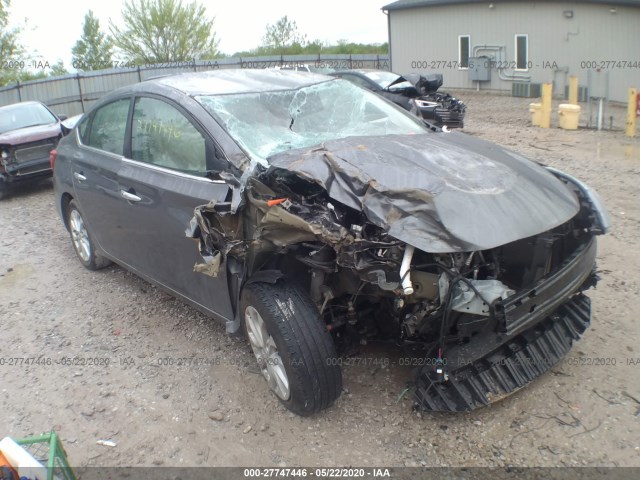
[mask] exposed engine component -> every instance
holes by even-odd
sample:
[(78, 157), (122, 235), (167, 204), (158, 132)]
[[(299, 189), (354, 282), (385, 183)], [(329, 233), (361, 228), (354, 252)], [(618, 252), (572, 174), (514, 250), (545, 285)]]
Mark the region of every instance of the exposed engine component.
[(406, 245), (405, 250), (402, 262), (400, 269), (400, 274), (403, 291), (404, 295), (411, 295), (415, 292), (411, 282), (410, 264), (412, 260), (415, 249), (412, 245)]
[(457, 282), (453, 288), (453, 290), (450, 309), (455, 311), (485, 316), (489, 316), (491, 304), (498, 299), (504, 300), (515, 293), (515, 290), (510, 289), (498, 280), (477, 280), (469, 279), (468, 282)]

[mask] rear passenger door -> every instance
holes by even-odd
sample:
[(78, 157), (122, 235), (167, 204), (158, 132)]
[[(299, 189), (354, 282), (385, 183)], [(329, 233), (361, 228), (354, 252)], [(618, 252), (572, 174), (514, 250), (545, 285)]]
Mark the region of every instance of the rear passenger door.
[(188, 113), (175, 104), (161, 97), (141, 96), (134, 99), (131, 128), (129, 155), (123, 160), (119, 174), (119, 189), (124, 208), (122, 228), (126, 235), (127, 252), (123, 260), (136, 271), (200, 305), (227, 318), (233, 317), (227, 289), (226, 276), (223, 272), (216, 278), (194, 272), (193, 266), (202, 261), (195, 241), (184, 234), (197, 205), (208, 204), (211, 200), (224, 201), (229, 193), (229, 186), (221, 180), (206, 178), (207, 161), (216, 151), (214, 143)]

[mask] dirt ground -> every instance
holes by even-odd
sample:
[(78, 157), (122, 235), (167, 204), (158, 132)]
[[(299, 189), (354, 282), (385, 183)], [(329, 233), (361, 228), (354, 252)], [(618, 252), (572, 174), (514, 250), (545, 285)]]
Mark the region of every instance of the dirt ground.
[[(473, 92), (457, 92), (469, 106), (465, 132), (495, 142), (578, 176), (600, 192), (611, 214), (614, 225), (609, 235), (600, 238), (598, 258), (602, 281), (591, 295), (594, 311), (592, 327), (561, 363), (526, 388), (494, 405), (466, 414), (425, 414), (412, 411), (411, 391), (403, 394), (410, 372), (405, 367), (347, 366), (344, 370), (344, 393), (332, 408), (311, 418), (299, 418), (287, 412), (268, 391), (246, 342), (225, 335), (224, 327), (117, 266), (96, 273), (85, 270), (77, 260), (55, 208), (51, 182), (31, 187), (0, 202), (0, 358), (40, 357), (46, 361), (39, 365), (0, 364), (0, 436), (20, 437), (55, 429), (61, 436), (72, 464), (78, 466), (421, 466), (640, 466), (640, 291), (640, 140), (627, 138), (620, 132), (544, 130), (529, 126), (528, 100)], [(361, 352), (366, 357), (393, 357), (393, 351), (372, 347)], [(623, 128), (623, 109), (614, 109), (614, 127)], [(68, 358), (90, 359), (95, 365), (66, 365)], [(180, 358), (198, 358), (197, 364), (177, 365)], [(97, 445), (98, 440), (112, 440), (116, 446)]]

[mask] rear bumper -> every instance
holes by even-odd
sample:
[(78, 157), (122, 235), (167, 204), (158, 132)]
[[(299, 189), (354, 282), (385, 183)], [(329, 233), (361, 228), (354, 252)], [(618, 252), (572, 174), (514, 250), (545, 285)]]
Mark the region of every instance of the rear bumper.
[(579, 292), (597, 284), (597, 277), (594, 272), (596, 255), (596, 241), (593, 237), (582, 245), (553, 272), (544, 277), (531, 287), (523, 290), (497, 305), (499, 318), (497, 330), (478, 334), (468, 344), (452, 346), (446, 352), (448, 380), (441, 383), (434, 381), (433, 367), (425, 367), (419, 371), (416, 380), (416, 400), (419, 406), (426, 410), (441, 411), (469, 411), (501, 398), (522, 387), (551, 368), (568, 352), (574, 342), (579, 339), (589, 325), (591, 318), (590, 298)]

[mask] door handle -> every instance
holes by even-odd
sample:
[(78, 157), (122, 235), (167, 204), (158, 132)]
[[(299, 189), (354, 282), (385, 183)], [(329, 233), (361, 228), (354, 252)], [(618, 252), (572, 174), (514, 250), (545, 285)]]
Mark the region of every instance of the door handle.
[(138, 202), (142, 200), (142, 198), (136, 195), (124, 190), (121, 190), (121, 196), (128, 201), (134, 202)]
[(87, 178), (82, 173), (74, 172), (74, 177), (79, 181), (85, 181)]

